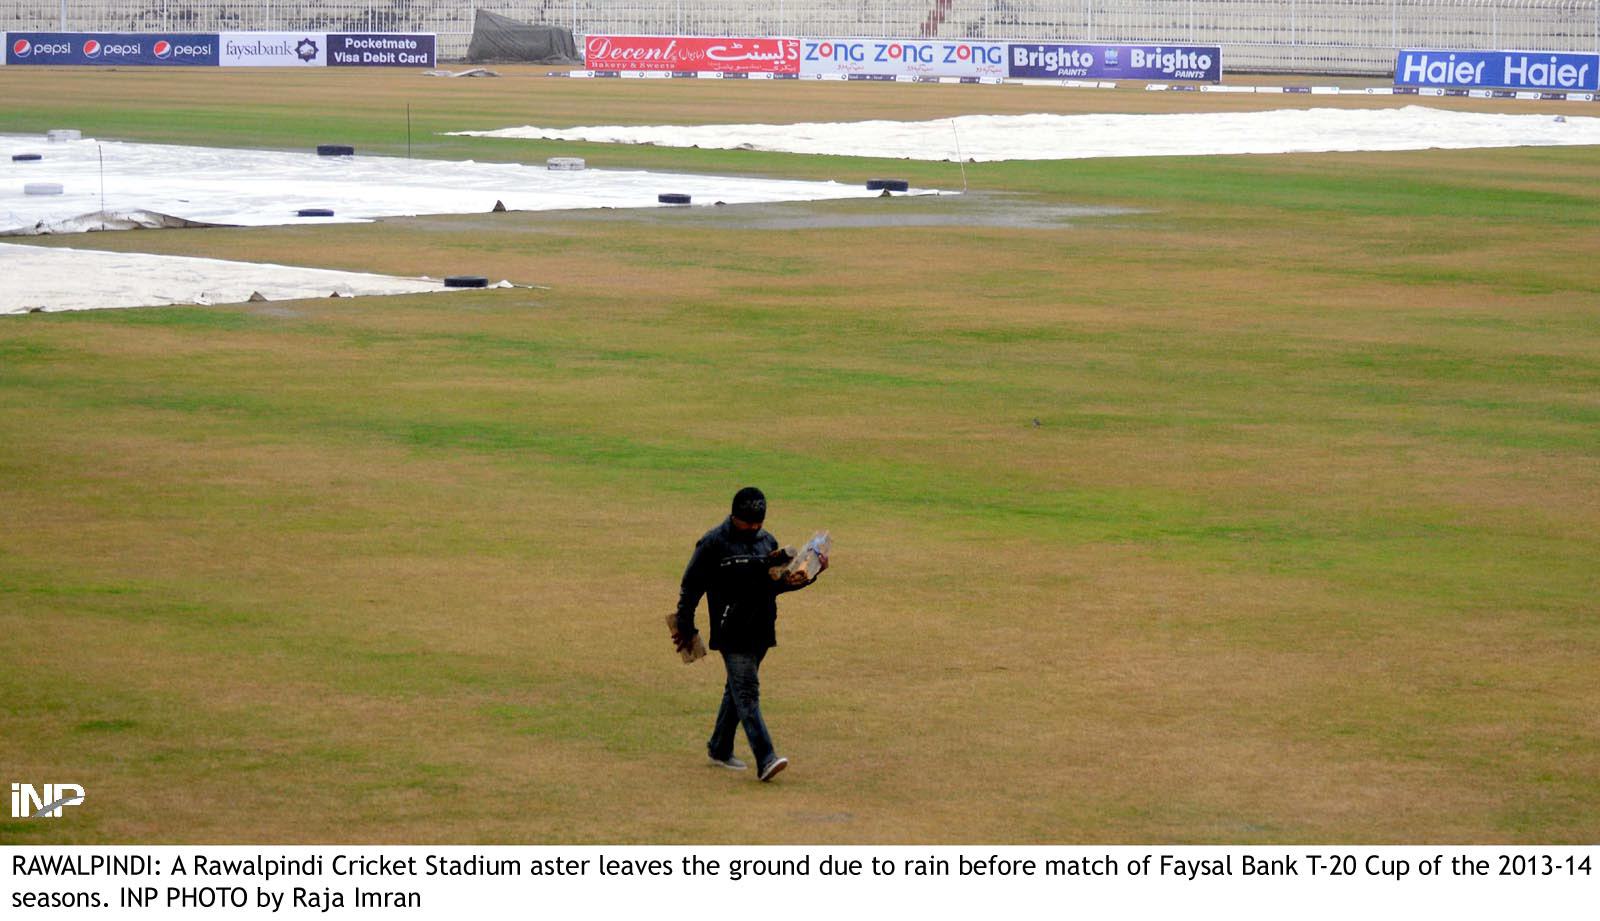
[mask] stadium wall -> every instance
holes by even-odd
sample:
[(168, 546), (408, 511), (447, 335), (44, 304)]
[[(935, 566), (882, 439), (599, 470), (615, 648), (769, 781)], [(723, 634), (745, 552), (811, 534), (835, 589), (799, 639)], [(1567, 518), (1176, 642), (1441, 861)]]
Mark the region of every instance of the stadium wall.
[(0, 30), (73, 30), (195, 32), (304, 29), (333, 32), (437, 32), (441, 59), (464, 57), (476, 8), (531, 22), (568, 27), (579, 37), (592, 34), (859, 36), (1120, 43), (1178, 43), (1222, 46), (1228, 70), (1366, 75), (1391, 75), (1398, 48), (1423, 48), (1600, 52), (1600, 0), (775, 0), (764, 5), (735, 0), (179, 0), (0, 0)]

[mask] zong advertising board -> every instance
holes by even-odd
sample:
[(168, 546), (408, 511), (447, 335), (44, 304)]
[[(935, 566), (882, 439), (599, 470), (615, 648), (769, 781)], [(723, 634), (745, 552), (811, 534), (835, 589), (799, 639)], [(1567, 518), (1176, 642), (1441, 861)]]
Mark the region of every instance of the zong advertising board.
[(1002, 43), (919, 39), (845, 38), (801, 39), (801, 76), (822, 76), (867, 74), (905, 76), (936, 76), (982, 78), (1004, 78), (1007, 74), (1006, 45)]

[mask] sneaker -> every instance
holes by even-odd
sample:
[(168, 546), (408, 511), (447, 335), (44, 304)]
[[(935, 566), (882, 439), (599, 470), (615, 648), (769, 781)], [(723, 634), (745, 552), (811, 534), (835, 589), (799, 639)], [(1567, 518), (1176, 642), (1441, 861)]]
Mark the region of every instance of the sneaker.
[(769, 781), (788, 766), (788, 759), (784, 757), (775, 757), (761, 770), (759, 779), (764, 782)]
[(712, 766), (722, 767), (731, 770), (744, 770), (748, 767), (745, 762), (731, 755), (725, 759), (719, 759), (708, 753), (708, 764)]

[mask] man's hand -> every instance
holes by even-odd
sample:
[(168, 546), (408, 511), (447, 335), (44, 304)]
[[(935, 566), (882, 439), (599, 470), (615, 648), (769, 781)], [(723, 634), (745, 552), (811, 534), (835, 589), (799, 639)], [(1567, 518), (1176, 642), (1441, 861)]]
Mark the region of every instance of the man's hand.
[(687, 651), (692, 648), (698, 635), (698, 631), (694, 631), (687, 634), (674, 633), (672, 637), (676, 651), (681, 653)]
[[(816, 576), (809, 576), (804, 568), (785, 574), (785, 583), (792, 587), (804, 587), (816, 581)], [(828, 557), (824, 554), (818, 553), (817, 557), (819, 565), (817, 575), (826, 570), (829, 564)]]

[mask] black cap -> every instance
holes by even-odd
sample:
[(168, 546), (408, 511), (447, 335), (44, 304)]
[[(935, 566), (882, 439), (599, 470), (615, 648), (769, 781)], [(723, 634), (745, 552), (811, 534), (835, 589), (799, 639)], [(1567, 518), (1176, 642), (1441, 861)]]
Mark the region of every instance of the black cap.
[(767, 508), (765, 495), (758, 488), (752, 487), (744, 487), (735, 494), (732, 503), (732, 515), (742, 521), (752, 524), (758, 524), (764, 522)]

